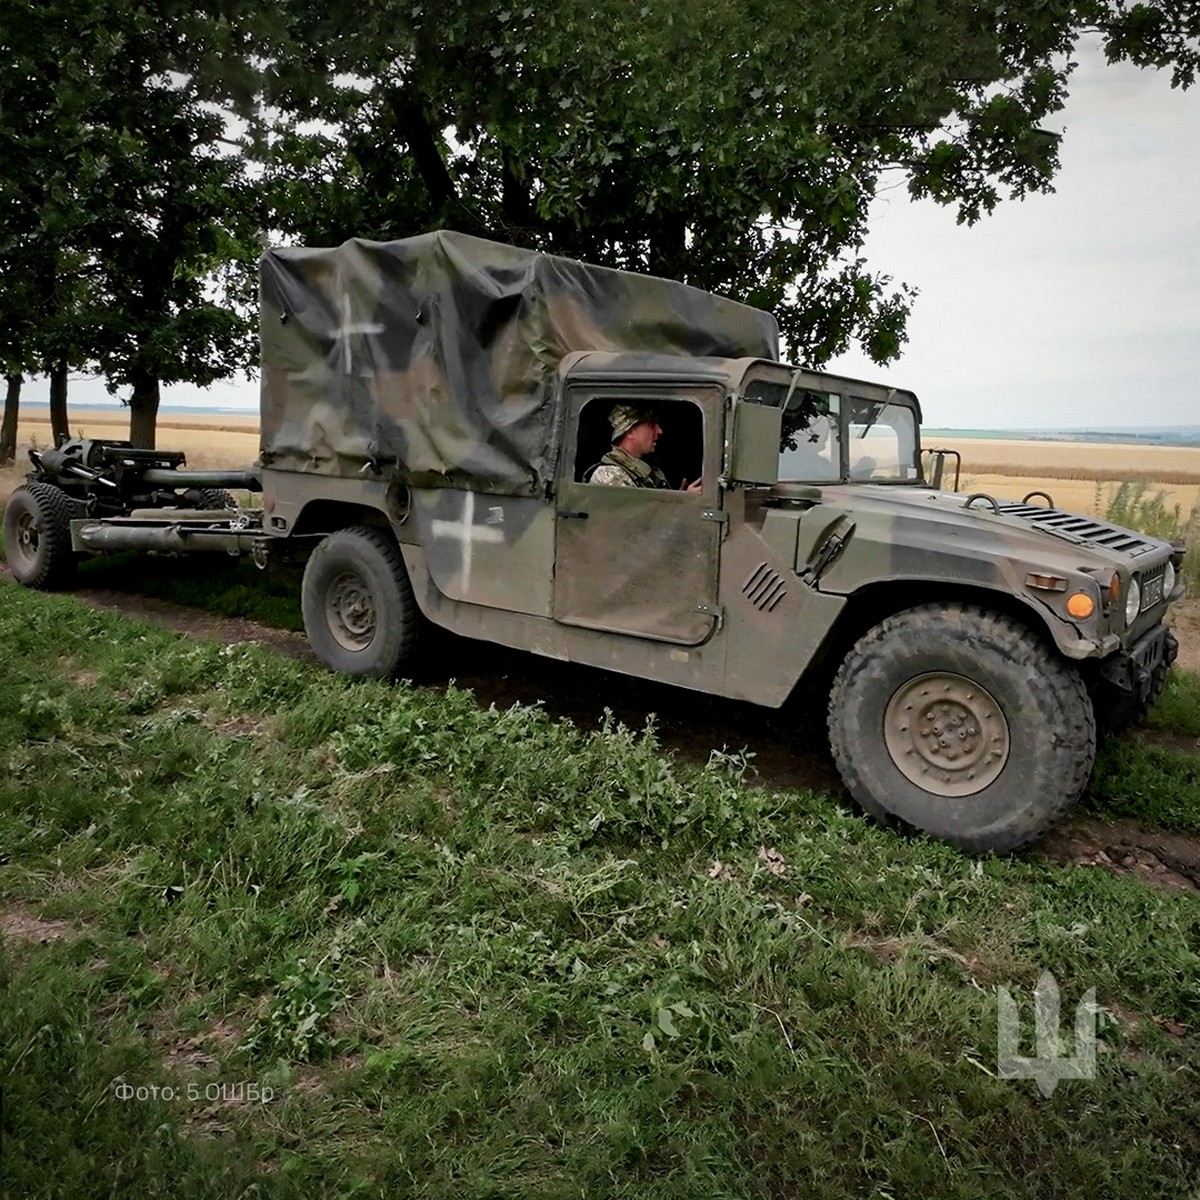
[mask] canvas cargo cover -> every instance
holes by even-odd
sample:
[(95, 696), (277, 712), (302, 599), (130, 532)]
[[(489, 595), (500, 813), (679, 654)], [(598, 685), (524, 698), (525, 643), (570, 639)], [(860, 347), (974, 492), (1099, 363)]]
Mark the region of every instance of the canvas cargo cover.
[(261, 447), (264, 467), (345, 476), (381, 474), (420, 486), (450, 486), (507, 494), (543, 494), (553, 479), (560, 419), (554, 386), (558, 363), (576, 350), (641, 351), (697, 356), (778, 358), (778, 332), (774, 316), (676, 282), (594, 266), (450, 232), (438, 232), (393, 242), (349, 241), (336, 249), (272, 249), (261, 258)]

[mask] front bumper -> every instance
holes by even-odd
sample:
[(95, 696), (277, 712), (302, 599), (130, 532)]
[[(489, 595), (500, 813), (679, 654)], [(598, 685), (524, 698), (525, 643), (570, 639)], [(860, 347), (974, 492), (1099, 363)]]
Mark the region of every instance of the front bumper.
[(1166, 670), (1175, 660), (1178, 654), (1178, 640), (1167, 626), (1160, 623), (1146, 632), (1126, 650), (1119, 651), (1104, 660), (1100, 666), (1100, 675), (1124, 693), (1136, 695), (1141, 700), (1149, 695), (1155, 673), (1160, 669)]

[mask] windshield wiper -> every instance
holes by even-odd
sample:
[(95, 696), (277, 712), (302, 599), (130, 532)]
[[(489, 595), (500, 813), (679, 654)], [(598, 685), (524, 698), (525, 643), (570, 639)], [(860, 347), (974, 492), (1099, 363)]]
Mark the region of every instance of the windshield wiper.
[(860, 439), (865, 438), (870, 430), (876, 422), (883, 409), (887, 407), (895, 393), (895, 388), (888, 391), (886, 400), (879, 402), (875, 402), (875, 408), (870, 418), (859, 435)]

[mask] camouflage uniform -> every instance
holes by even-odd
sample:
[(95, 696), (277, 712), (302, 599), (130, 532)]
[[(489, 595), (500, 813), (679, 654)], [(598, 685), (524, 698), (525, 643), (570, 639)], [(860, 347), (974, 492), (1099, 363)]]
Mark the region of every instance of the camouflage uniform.
[(643, 488), (670, 489), (670, 483), (660, 469), (630, 455), (619, 448), (614, 448), (603, 456), (598, 466), (593, 469), (588, 478), (589, 483)]

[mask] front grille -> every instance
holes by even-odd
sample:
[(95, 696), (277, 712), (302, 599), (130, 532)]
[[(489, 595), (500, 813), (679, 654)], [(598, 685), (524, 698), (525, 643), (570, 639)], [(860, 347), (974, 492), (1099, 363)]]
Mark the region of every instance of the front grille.
[(743, 584), (742, 591), (754, 606), (765, 612), (770, 612), (786, 594), (787, 590), (783, 580), (777, 572), (764, 562), (754, 569)]
[(1000, 503), (999, 510), (1005, 515), (1018, 517), (1047, 532), (1078, 544), (1094, 544), (1133, 557), (1152, 552), (1160, 545), (1133, 532), (1105, 522), (1051, 508), (1020, 503)]

